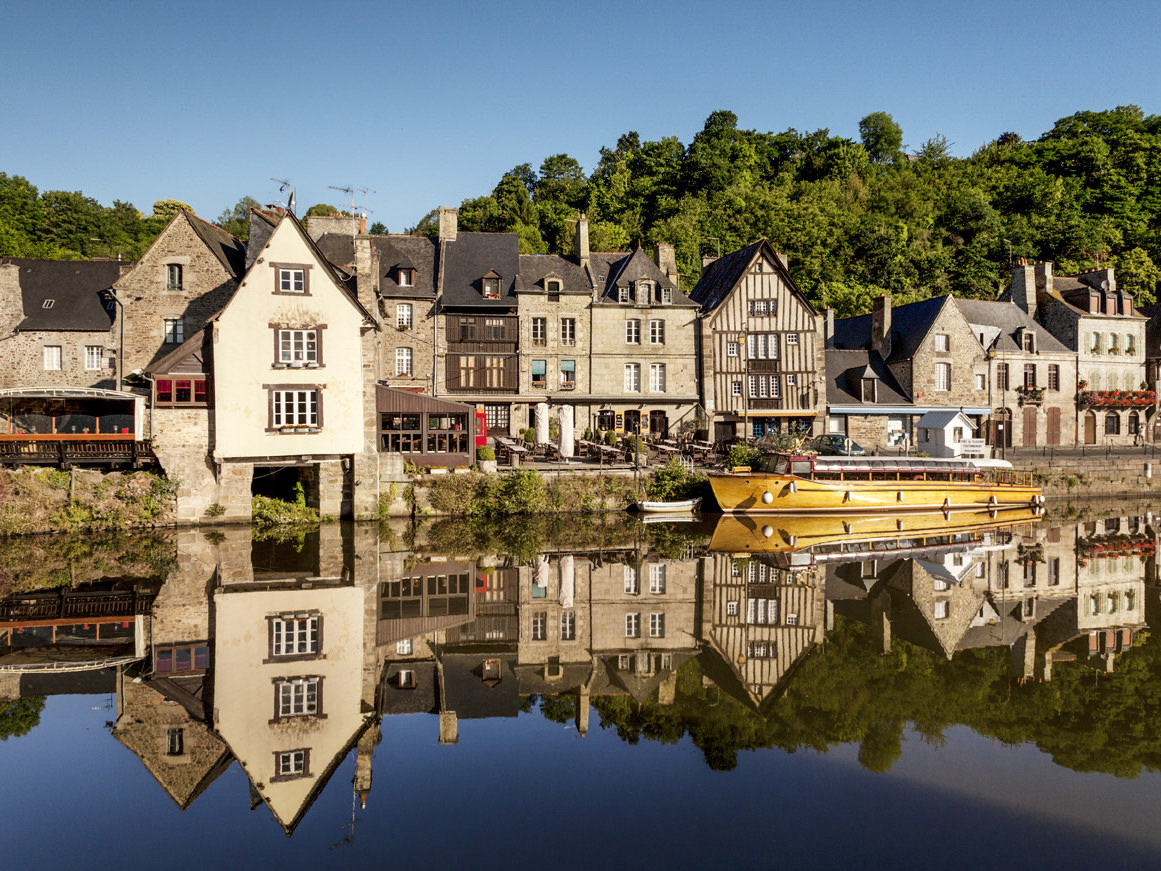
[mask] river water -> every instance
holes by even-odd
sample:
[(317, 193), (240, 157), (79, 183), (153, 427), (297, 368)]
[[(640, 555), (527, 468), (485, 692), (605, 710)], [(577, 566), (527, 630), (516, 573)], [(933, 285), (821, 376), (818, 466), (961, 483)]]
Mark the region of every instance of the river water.
[(308, 533), (256, 536), (248, 529), (0, 541), (0, 846), (6, 867), (332, 867), (354, 862), (416, 866), (715, 867), (734, 862), (842, 867), (1076, 867), (1161, 860), (1161, 646), (1149, 629), (1158, 618), (1157, 523), (1144, 506), (1118, 516), (1004, 515), (873, 524), (859, 521), (641, 522), (627, 515), (328, 526)]

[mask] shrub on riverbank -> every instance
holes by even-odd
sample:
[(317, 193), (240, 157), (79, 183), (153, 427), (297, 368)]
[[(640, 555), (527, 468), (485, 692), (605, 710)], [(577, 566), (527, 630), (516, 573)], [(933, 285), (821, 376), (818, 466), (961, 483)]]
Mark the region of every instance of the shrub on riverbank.
[(111, 530), (167, 524), (175, 505), (177, 483), (163, 475), (147, 471), (122, 473), (87, 470), (66, 471), (57, 469), (28, 467), (12, 471), (0, 470), (0, 536), (78, 530)]
[(710, 495), (709, 481), (706, 475), (694, 472), (675, 459), (672, 459), (649, 475), (645, 485), (646, 498), (651, 501), (678, 501), (700, 497), (704, 498)]
[(459, 474), (434, 477), (424, 482), (431, 507), (437, 513), (481, 517), (536, 514), (544, 511), (588, 513), (607, 510), (610, 505), (621, 508), (633, 501), (634, 493), (632, 479), (609, 476), (544, 477), (534, 470), (522, 470), (498, 476), (475, 474)]

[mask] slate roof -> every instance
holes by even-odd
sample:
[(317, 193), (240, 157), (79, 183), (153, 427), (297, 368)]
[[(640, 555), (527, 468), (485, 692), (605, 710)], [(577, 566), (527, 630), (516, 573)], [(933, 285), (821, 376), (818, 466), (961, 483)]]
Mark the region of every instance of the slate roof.
[(894, 377), (878, 352), (871, 350), (837, 350), (829, 349), (825, 351), (826, 389), (826, 401), (828, 405), (842, 405), (863, 404), (861, 397), (861, 380), (868, 368), (879, 381), (876, 392), (877, 402), (865, 404), (871, 408), (881, 405), (911, 405), (912, 400)]
[[(56, 261), (5, 257), (1, 262), (18, 266), (24, 318), (15, 329), (22, 331), (104, 331), (110, 328), (114, 316), (106, 310), (99, 293), (112, 287), (121, 274), (122, 267), (130, 267), (132, 263), (117, 261)], [(44, 304), (49, 299), (53, 300), (51, 307), (45, 309)]]
[(749, 268), (758, 252), (766, 244), (766, 239), (761, 239), (741, 249), (722, 256), (708, 265), (703, 272), (691, 295), (691, 299), (700, 305), (703, 312), (710, 312), (723, 302)]
[(591, 294), (592, 290), (589, 277), (581, 266), (572, 259), (558, 255), (519, 255), (519, 276), (517, 286), (518, 291), (543, 293), (546, 289), (545, 280), (551, 276), (561, 280), (561, 293)]
[(246, 270), (246, 247), (233, 235), (221, 228), (205, 221), (190, 212), (183, 210), (192, 228), (211, 252), (217, 257), (233, 278), (240, 279)]
[(957, 410), (936, 410), (924, 413), (915, 424), (915, 428), (932, 429), (941, 429), (947, 426), (961, 416), (974, 430), (974, 426), (965, 414)]
[[(443, 667), (447, 708), (455, 711), (460, 719), (476, 719), (498, 717), (516, 717), (519, 712), (518, 680), (514, 670), (515, 654), (466, 654), (456, 653), (443, 656)], [(502, 679), (494, 685), (488, 685), (480, 677), (483, 660), (494, 658), (501, 661)]]
[(998, 351), (1021, 352), (1022, 348), (1017, 339), (1017, 330), (1022, 327), (1036, 334), (1036, 350), (1040, 353), (1071, 353), (1069, 349), (1019, 307), (1013, 303), (963, 299), (955, 299), (956, 304), (977, 335), (979, 331), (975, 327), (980, 325), (996, 328), (1000, 331), (991, 346)]
[[(891, 353), (885, 362), (889, 363), (912, 359), (950, 295), (908, 304), (892, 308)], [(871, 332), (872, 316), (869, 314), (855, 317), (835, 320), (834, 345), (837, 350), (869, 350), (871, 346)]]
[[(518, 235), (513, 233), (459, 233), (455, 241), (446, 242), (444, 246), (443, 281), (443, 306), (448, 307), (467, 307), (506, 309), (516, 306), (515, 281), (519, 268)], [(496, 299), (484, 299), (482, 289), (482, 278), (492, 270), (500, 276), (500, 297)]]
[(353, 236), (341, 234), (326, 233), (316, 240), (316, 245), (331, 264), (346, 271), (352, 270), (355, 265), (355, 248)]
[[(384, 671), (380, 688), (379, 713), (385, 715), (416, 713), (438, 713), (437, 669), (434, 661), (393, 661), (387, 663)], [(415, 684), (414, 688), (402, 688), (398, 686), (397, 676), (401, 670), (410, 670), (414, 672)]]
[(172, 351), (147, 366), (144, 371), (148, 374), (209, 373), (212, 367), (212, 342), (208, 340), (211, 334), (210, 326), (208, 326), (198, 331)]
[(597, 290), (597, 302), (607, 304), (619, 304), (618, 286), (628, 286), (639, 279), (655, 282), (660, 288), (669, 288), (672, 292), (672, 305), (696, 306), (685, 293), (677, 289), (675, 285), (641, 247), (629, 254), (622, 252), (598, 252), (590, 255), (590, 268)]
[[(436, 295), (437, 271), (437, 242), (429, 238), (403, 235), (372, 236), (372, 247), (379, 253), (379, 266), (378, 287), (381, 296), (389, 297), (434, 299)], [(414, 287), (400, 287), (397, 281), (398, 271), (401, 267), (415, 269)], [(484, 275), (485, 269), (479, 274)]]

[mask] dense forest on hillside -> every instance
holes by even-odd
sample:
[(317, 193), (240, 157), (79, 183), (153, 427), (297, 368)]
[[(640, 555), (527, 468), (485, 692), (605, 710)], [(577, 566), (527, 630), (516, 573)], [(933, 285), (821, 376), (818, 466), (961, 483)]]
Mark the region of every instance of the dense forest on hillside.
[[(861, 120), (859, 141), (831, 135), (828, 130), (767, 132), (739, 129), (733, 112), (715, 111), (687, 146), (673, 136), (645, 142), (633, 131), (602, 150), (591, 174), (567, 153), (546, 157), (537, 169), (525, 162), (503, 175), (490, 194), (462, 201), (459, 222), (463, 230), (517, 232), (524, 253), (570, 253), (578, 210), (588, 213), (593, 250), (614, 250), (666, 241), (675, 243), (684, 285), (695, 282), (703, 256), (730, 251), (763, 235), (790, 257), (792, 275), (811, 297), (847, 315), (868, 310), (872, 297), (889, 291), (901, 302), (949, 292), (990, 299), (1006, 286), (1010, 263), (1019, 258), (1053, 260), (1060, 275), (1112, 264), (1121, 287), (1137, 295), (1141, 303), (1154, 302), (1161, 271), (1161, 117), (1127, 106), (1100, 112), (1084, 111), (1060, 120), (1035, 142), (1005, 132), (964, 159), (951, 156), (951, 143), (939, 136), (908, 149), (901, 129), (887, 113), (875, 112)], [(125, 202), (106, 208), (77, 192), (39, 192), (24, 179), (0, 173), (0, 253), (28, 256), (137, 256), (159, 230), (175, 201), (160, 201), (146, 218)], [(216, 219), (230, 230), (245, 233), (245, 206), (255, 201), (245, 197)], [(414, 233), (435, 233), (435, 211), (420, 219)]]

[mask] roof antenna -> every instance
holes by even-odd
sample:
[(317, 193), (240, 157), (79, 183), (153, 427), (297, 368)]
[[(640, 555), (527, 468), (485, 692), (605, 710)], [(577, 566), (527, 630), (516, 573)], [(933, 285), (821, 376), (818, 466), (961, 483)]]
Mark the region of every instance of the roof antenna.
[[(353, 218), (361, 213), (363, 217), (372, 212), (366, 206), (366, 196), (370, 193), (376, 193), (375, 190), (365, 187), (353, 187), (349, 186), (345, 187), (328, 185), (330, 189), (346, 193), (350, 198), (350, 214)], [(364, 206), (361, 210), (356, 211), (355, 192), (363, 193)]]
[(289, 190), (289, 196), (286, 201), (280, 200), (277, 203), (288, 211), (293, 212), (296, 204), (296, 190), (291, 184), (289, 180), (282, 179), (271, 177), (270, 180), (280, 184), (279, 193), (284, 194)]

